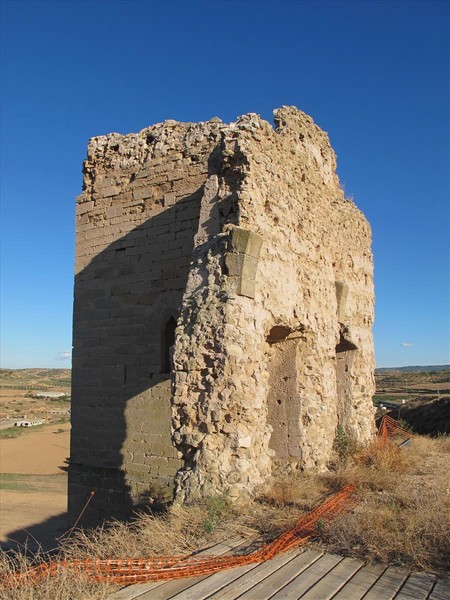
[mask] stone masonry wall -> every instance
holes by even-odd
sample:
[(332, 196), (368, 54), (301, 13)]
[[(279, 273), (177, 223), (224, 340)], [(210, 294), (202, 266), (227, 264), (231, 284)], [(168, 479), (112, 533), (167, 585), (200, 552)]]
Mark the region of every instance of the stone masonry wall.
[[(324, 469), (329, 458), (338, 425), (362, 442), (373, 434), (373, 346), (371, 330), (373, 318), (372, 261), (369, 226), (360, 211), (342, 195), (335, 172), (335, 158), (327, 137), (310, 118), (294, 108), (285, 107), (275, 112), (276, 130), (256, 115), (244, 115), (224, 135), (224, 175), (233, 170), (238, 209), (234, 222), (223, 225), (221, 233), (197, 244), (182, 307), (175, 347), (174, 419), (175, 441), (186, 461), (177, 478), (178, 497), (184, 499), (226, 490), (232, 496), (250, 492), (266, 481), (274, 466)], [(253, 264), (243, 290), (236, 285), (229, 258), (236, 232), (246, 232), (261, 249), (247, 255)], [(219, 171), (218, 197), (226, 196), (227, 184)]]
[(84, 193), (78, 198), (76, 282), (75, 286), (72, 444), (69, 477), (69, 511), (73, 521), (92, 490), (96, 491), (86, 522), (113, 516), (127, 516), (135, 506), (172, 500), (174, 493), (180, 501), (223, 491), (234, 497), (262, 486), (276, 467), (325, 469), (338, 426), (363, 442), (373, 434), (373, 295), (370, 229), (361, 212), (342, 193), (335, 172), (335, 157), (326, 134), (305, 114), (290, 106), (275, 111), (276, 130), (254, 113), (225, 126), (216, 118), (207, 123), (185, 124), (167, 121), (126, 137), (115, 134), (91, 140), (84, 170)]
[(200, 212), (200, 204), (212, 154), (218, 142), (221, 123), (189, 124), (166, 122), (146, 129), (135, 135), (111, 135), (91, 139), (84, 167), (84, 190), (77, 200), (77, 234), (74, 315), (71, 459), (69, 471), (69, 518), (74, 521), (91, 492), (95, 494), (84, 517), (84, 524), (95, 523), (106, 517), (126, 517), (135, 506), (172, 500), (175, 474), (181, 465), (180, 457), (171, 440), (170, 378), (163, 353), (168, 351), (165, 328), (170, 319), (176, 319), (186, 283)]

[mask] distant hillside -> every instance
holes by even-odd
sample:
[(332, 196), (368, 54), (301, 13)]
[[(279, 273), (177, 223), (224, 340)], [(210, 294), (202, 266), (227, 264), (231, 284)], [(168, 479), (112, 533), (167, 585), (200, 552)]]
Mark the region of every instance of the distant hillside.
[(378, 368), (374, 370), (376, 373), (399, 372), (431, 372), (450, 371), (450, 365), (429, 365), (425, 366), (415, 366), (395, 367)]
[[(420, 400), (411, 402), (404, 406), (401, 411), (401, 418), (411, 427), (414, 432), (424, 435), (430, 435), (434, 436), (443, 434), (450, 435), (450, 398), (446, 397), (426, 402)], [(398, 411), (392, 411), (392, 415), (395, 419), (398, 415)]]
[(0, 388), (6, 388), (29, 389), (36, 388), (45, 390), (50, 388), (59, 387), (70, 387), (71, 383), (71, 369), (62, 369), (30, 368), (28, 369), (0, 369)]

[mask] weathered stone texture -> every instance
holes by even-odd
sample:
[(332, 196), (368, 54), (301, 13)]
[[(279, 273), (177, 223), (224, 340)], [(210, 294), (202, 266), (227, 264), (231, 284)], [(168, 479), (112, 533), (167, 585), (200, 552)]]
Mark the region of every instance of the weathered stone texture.
[[(245, 115), (228, 126), (215, 119), (208, 123), (184, 124), (168, 121), (127, 137), (115, 134), (91, 140), (85, 165), (84, 190), (77, 203), (77, 256), (74, 323), (73, 424), (70, 476), (70, 511), (74, 517), (91, 489), (99, 490), (97, 503), (92, 502), (92, 519), (125, 514), (140, 502), (172, 499), (174, 482), (179, 500), (224, 491), (233, 496), (250, 492), (265, 482), (277, 463), (289, 468), (325, 468), (338, 425), (363, 442), (372, 435), (373, 353), (373, 295), (370, 229), (361, 212), (342, 193), (335, 172), (335, 157), (326, 135), (305, 114), (290, 106), (275, 111), (276, 130), (255, 114)], [(174, 349), (170, 391), (167, 370), (169, 345)]]
[(72, 441), (69, 481), (69, 509), (71, 520), (75, 518), (92, 490), (96, 492), (89, 506), (87, 522), (110, 516), (125, 516), (133, 506), (172, 499), (175, 474), (181, 465), (179, 453), (171, 442), (170, 373), (165, 373), (163, 350), (164, 329), (170, 317), (176, 320), (187, 278), (195, 236), (198, 230), (200, 203), (212, 153), (218, 142), (221, 125), (207, 124), (190, 125), (167, 122), (146, 129), (136, 135), (113, 135), (91, 139), (84, 167), (84, 191), (77, 201), (77, 235), (74, 321)]

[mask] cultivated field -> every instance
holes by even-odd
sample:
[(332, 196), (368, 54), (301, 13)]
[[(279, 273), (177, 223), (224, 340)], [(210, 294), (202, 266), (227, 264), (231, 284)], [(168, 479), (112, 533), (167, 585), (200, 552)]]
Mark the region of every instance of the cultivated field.
[[(70, 369), (37, 369), (15, 370), (0, 369), (0, 540), (2, 544), (27, 543), (34, 549), (40, 543), (47, 549), (55, 546), (55, 537), (62, 534), (66, 528), (67, 478), (66, 470), (69, 455), (70, 423)], [(22, 419), (45, 420), (45, 424), (35, 427), (14, 427), (14, 422)], [(59, 392), (66, 395), (63, 399), (33, 398), (34, 393)]]
[(16, 439), (0, 439), (1, 470), (0, 477), (0, 542), (4, 543), (17, 542), (23, 543), (28, 538), (33, 549), (38, 541), (46, 548), (52, 547), (56, 536), (62, 534), (66, 528), (65, 516), (67, 497), (67, 475), (66, 471), (69, 452), (69, 440), (70, 428), (68, 423), (56, 426), (47, 425), (37, 432), (32, 431)]

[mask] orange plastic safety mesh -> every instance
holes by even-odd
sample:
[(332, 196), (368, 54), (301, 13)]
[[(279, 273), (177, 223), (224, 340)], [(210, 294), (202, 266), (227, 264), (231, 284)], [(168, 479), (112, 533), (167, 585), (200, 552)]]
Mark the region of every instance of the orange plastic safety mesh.
[(402, 427), (397, 421), (388, 415), (384, 415), (380, 423), (378, 430), (378, 436), (382, 443), (386, 442), (390, 438), (397, 436), (404, 438), (408, 438), (412, 436), (411, 432)]
[(302, 545), (318, 533), (318, 524), (329, 520), (337, 514), (350, 506), (352, 493), (354, 489), (352, 485), (348, 485), (315, 509), (301, 518), (292, 529), (284, 533), (270, 543), (264, 545), (256, 551), (247, 555), (210, 557), (200, 556), (153, 557), (145, 559), (87, 560), (73, 561), (56, 561), (42, 564), (25, 572), (14, 575), (14, 581), (38, 581), (61, 570), (68, 570), (82, 573), (98, 581), (112, 581), (116, 583), (127, 584), (195, 576), (212, 573), (233, 567), (265, 561), (294, 546)]

